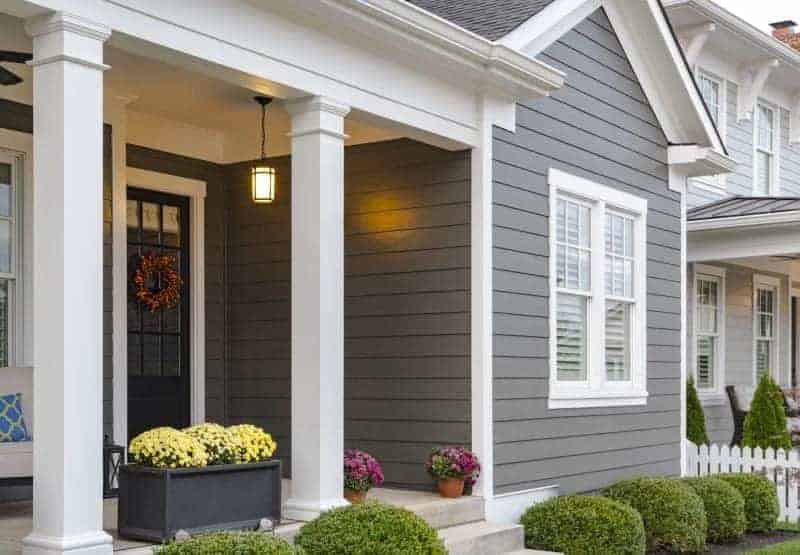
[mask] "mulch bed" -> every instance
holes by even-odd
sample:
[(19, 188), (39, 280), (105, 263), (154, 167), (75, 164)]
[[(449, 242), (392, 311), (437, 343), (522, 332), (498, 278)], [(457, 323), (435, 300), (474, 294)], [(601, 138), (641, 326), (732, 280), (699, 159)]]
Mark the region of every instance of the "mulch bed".
[(777, 531), (767, 534), (746, 534), (740, 543), (728, 545), (710, 545), (708, 552), (713, 555), (720, 555), (741, 554), (749, 551), (792, 540), (800, 539), (800, 533), (792, 531)]

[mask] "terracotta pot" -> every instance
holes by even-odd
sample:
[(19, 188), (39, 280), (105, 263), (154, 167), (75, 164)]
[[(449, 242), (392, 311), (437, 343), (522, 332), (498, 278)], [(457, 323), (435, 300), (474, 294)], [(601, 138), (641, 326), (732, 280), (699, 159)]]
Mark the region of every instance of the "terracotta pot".
[(345, 488), (344, 493), (344, 498), (352, 504), (356, 504), (363, 503), (365, 500), (367, 495), (367, 491), (361, 491)]
[(443, 478), (438, 481), (438, 489), (442, 497), (449, 498), (457, 498), (463, 495), (464, 487), (464, 478)]

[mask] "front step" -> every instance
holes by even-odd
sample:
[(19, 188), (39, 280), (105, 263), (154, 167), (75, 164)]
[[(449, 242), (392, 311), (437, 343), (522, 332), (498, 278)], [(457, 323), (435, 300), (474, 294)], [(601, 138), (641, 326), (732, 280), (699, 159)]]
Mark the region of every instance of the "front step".
[(432, 527), (437, 530), (483, 521), (485, 517), (484, 508), (484, 500), (480, 497), (465, 496), (457, 499), (448, 499), (438, 498), (418, 504), (406, 506), (406, 508), (422, 518)]
[(524, 550), (524, 534), (522, 526), (518, 525), (500, 524), (481, 521), (447, 528), (439, 530), (439, 535), (443, 540), (450, 555), (496, 555), (517, 552)]

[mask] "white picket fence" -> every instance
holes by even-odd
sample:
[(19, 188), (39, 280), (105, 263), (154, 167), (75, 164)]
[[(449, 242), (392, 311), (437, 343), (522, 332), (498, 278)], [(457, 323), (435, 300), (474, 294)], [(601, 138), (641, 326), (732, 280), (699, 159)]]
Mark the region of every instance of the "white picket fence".
[(780, 519), (786, 521), (797, 522), (800, 518), (800, 508), (798, 504), (798, 491), (800, 487), (800, 456), (796, 448), (787, 452), (782, 449), (776, 451), (771, 448), (764, 450), (758, 448), (719, 446), (715, 444), (698, 446), (686, 440), (687, 466), (687, 476), (702, 476), (726, 473), (758, 473), (766, 476), (775, 484), (780, 506)]

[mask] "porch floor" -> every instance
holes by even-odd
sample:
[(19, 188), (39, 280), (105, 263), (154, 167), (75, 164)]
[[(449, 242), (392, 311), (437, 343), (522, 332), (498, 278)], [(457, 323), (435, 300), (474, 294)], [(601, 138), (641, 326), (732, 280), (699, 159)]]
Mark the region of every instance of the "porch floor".
[[(30, 533), (32, 528), (32, 502), (27, 501), (0, 503), (0, 555), (17, 555), (22, 553), (22, 539)], [(407, 508), (413, 511), (434, 503), (442, 503), (443, 499), (433, 492), (424, 492), (379, 488), (370, 492), (369, 497), (382, 502)], [(117, 534), (117, 499), (104, 500), (104, 530), (114, 538), (114, 551), (127, 555), (148, 555), (152, 553), (147, 544), (120, 538)], [(288, 538), (293, 537), (301, 524), (285, 520), (276, 531), (277, 535)], [(290, 480), (283, 480), (283, 498), (287, 500), (290, 492)]]

